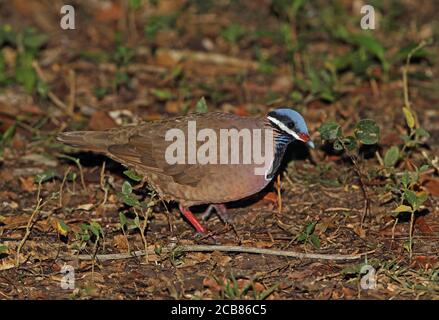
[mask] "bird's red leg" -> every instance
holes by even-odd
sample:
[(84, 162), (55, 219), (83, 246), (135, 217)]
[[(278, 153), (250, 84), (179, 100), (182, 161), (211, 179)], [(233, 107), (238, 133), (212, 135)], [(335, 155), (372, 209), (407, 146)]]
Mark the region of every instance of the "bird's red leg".
[(201, 224), (197, 219), (192, 213), (190, 210), (184, 207), (183, 207), (180, 203), (179, 208), (181, 212), (193, 226), (197, 231), (198, 232), (203, 234), (207, 233), (207, 231)]

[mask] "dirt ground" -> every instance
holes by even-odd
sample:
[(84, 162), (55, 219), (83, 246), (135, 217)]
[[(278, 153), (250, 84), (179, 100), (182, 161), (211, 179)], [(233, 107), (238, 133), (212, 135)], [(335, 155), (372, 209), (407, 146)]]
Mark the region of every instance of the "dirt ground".
[[(430, 133), (420, 144), (407, 148), (390, 170), (379, 163), (391, 146), (403, 147), (407, 124), (402, 109), (404, 102), (402, 73), (409, 51), (401, 49), (439, 36), (438, 1), (375, 1), (378, 24), (372, 35), (385, 51), (375, 44), (345, 40), (363, 32), (360, 27), (362, 1), (293, 1), (298, 7), (281, 0), (231, 1), (69, 1), (75, 9), (75, 30), (63, 30), (60, 26), (62, 1), (13, 0), (0, 3), (0, 117), (0, 299), (414, 299), (439, 299), (439, 180), (438, 176), (439, 106), (439, 72), (437, 40), (422, 48), (423, 55), (414, 56), (408, 69), (409, 100), (422, 128)], [(225, 224), (214, 214), (205, 224), (211, 233), (201, 238), (179, 213), (176, 204), (154, 203), (144, 235), (150, 254), (146, 257), (124, 257), (128, 250), (144, 250), (145, 244), (133, 221), (136, 213), (121, 200), (122, 185), (128, 178), (120, 165), (103, 156), (71, 149), (55, 141), (57, 132), (69, 130), (100, 130), (124, 124), (175, 116), (194, 111), (201, 96), (206, 98), (208, 110), (250, 115), (263, 114), (274, 107), (293, 106), (303, 114), (317, 148), (308, 152), (299, 143), (291, 146), (279, 178), (252, 200), (230, 204), (231, 224)], [(347, 153), (334, 151), (323, 142), (317, 130), (324, 121), (337, 121), (348, 135), (358, 120), (366, 118), (375, 120), (381, 129), (379, 145), (360, 149), (357, 160), (362, 181)], [(310, 253), (351, 255), (370, 252), (358, 260), (343, 261), (293, 258), (284, 256), (250, 253), (165, 251), (173, 245), (208, 245), (251, 247)], [(420, 176), (413, 191), (429, 193), (427, 200), (415, 211), (411, 238), (411, 214), (397, 213), (400, 172), (412, 171), (426, 164), (430, 166)], [(133, 191), (137, 199), (151, 204), (149, 189), (141, 188)], [(65, 282), (67, 265), (72, 267), (75, 281), (73, 289)], [(356, 59), (349, 63), (347, 53), (355, 51), (365, 59), (364, 69)], [(367, 290), (361, 285), (373, 275), (377, 285)], [(371, 208), (361, 224), (365, 208), (364, 188)], [(131, 221), (121, 232), (120, 212)], [(359, 271), (364, 264), (374, 269), (365, 275)], [(91, 255), (89, 260), (76, 260), (77, 255)], [(30, 62), (21, 57), (29, 52)], [(14, 32), (16, 41), (7, 38)], [(108, 254), (119, 254), (115, 260)]]

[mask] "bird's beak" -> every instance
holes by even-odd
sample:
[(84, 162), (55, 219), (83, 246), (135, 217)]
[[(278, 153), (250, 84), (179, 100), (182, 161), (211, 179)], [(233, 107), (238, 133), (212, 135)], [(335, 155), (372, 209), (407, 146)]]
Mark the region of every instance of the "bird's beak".
[(300, 140), (306, 143), (309, 147), (314, 149), (315, 147), (315, 146), (312, 140), (311, 140), (309, 135), (304, 133), (303, 133), (299, 134), (299, 136)]

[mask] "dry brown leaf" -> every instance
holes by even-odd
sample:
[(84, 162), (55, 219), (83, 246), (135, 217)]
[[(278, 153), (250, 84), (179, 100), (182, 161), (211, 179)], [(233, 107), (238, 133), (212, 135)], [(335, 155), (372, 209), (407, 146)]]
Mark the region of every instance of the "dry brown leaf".
[(439, 197), (439, 179), (437, 178), (429, 178), (425, 179), (423, 184), (430, 194), (436, 197)]
[(126, 250), (127, 248), (127, 242), (125, 236), (121, 235), (117, 235), (113, 237), (114, 245), (117, 248), (121, 250)]
[(112, 128), (118, 125), (116, 123), (114, 120), (107, 112), (102, 111), (98, 111), (92, 114), (89, 124), (89, 128), (92, 130), (104, 130)]
[(19, 177), (19, 181), (20, 179), (22, 189), (23, 189), (27, 192), (32, 192), (36, 190), (37, 189), (35, 184), (34, 182), (34, 178), (32, 177)]
[(421, 216), (417, 218), (415, 222), (415, 228), (419, 230), (421, 233), (426, 234), (431, 234), (433, 233), (433, 229), (430, 226), (426, 221), (425, 217)]

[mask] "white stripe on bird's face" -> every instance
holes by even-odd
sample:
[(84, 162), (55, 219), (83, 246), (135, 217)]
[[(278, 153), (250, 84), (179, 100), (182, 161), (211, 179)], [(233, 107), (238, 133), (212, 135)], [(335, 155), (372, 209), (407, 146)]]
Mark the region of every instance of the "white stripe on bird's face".
[(267, 119), (272, 122), (282, 130), (287, 133), (294, 137), (297, 140), (305, 142), (298, 134), (286, 126), (284, 123), (277, 119), (270, 116), (267, 116)]

